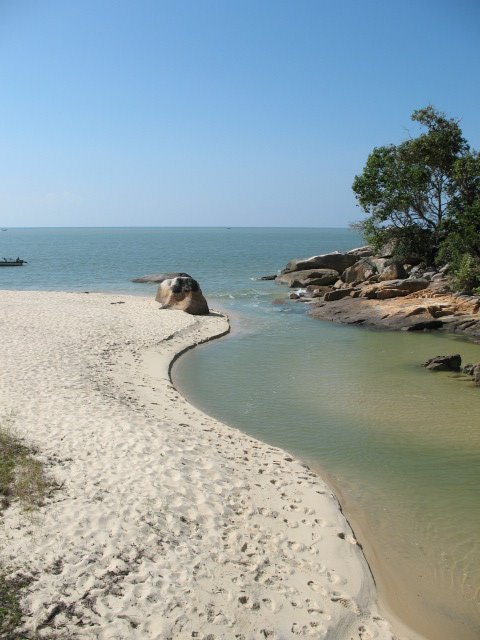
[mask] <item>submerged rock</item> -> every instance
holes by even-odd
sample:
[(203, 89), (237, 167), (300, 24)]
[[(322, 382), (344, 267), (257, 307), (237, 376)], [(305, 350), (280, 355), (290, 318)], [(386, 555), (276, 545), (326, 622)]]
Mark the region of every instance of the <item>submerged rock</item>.
[(311, 269), (309, 270), (305, 270), (286, 273), (277, 276), (276, 281), (282, 284), (286, 284), (292, 288), (299, 287), (305, 287), (309, 285), (325, 286), (332, 285), (338, 280), (339, 276), (338, 271), (330, 269)]
[(181, 310), (193, 315), (209, 315), (209, 310), (207, 302), (203, 295), (198, 282), (189, 276), (186, 277), (181, 276), (171, 279), (165, 279), (158, 288), (155, 300), (160, 303), (162, 308), (174, 309)]
[(334, 252), (301, 259), (294, 259), (288, 262), (286, 266), (282, 271), (282, 274), (298, 271), (302, 271), (312, 269), (330, 269), (341, 273), (347, 268), (355, 263), (358, 259), (358, 255), (347, 253)]
[(184, 277), (188, 278), (192, 277), (189, 274), (181, 272), (174, 272), (170, 273), (164, 273), (150, 274), (137, 278), (133, 279), (132, 282), (139, 283), (160, 283), (168, 279), (172, 279), (178, 277)]

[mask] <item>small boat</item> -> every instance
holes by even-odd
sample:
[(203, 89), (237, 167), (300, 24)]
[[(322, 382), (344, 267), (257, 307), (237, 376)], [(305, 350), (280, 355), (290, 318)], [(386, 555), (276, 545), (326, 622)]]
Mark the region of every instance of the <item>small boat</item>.
[(10, 259), (8, 259), (4, 257), (0, 262), (0, 267), (13, 266), (21, 266), (26, 263), (28, 262), (17, 257), (17, 259), (16, 260)]

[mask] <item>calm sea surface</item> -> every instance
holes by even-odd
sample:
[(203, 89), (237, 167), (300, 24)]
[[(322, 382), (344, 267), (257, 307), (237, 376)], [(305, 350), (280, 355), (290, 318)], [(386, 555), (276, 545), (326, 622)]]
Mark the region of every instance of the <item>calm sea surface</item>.
[(153, 296), (156, 287), (130, 283), (133, 277), (160, 271), (187, 271), (198, 279), (211, 305), (225, 309), (233, 318), (233, 335), (202, 347), (181, 358), (175, 368), (175, 380), (189, 400), (212, 415), (255, 436), (293, 452), (324, 472), (329, 477), (362, 544), (386, 604), (430, 640), (477, 640), (480, 636), (480, 392), (466, 377), (455, 374), (433, 374), (423, 369), (420, 363), (435, 354), (460, 352), (464, 362), (480, 361), (480, 347), (461, 339), (435, 334), (387, 333), (331, 324), (309, 318), (302, 303), (272, 304), (277, 298), (285, 298), (288, 290), (271, 282), (256, 282), (255, 276), (274, 273), (292, 258), (362, 245), (361, 239), (349, 230), (336, 229), (140, 228), (96, 229), (11, 229), (0, 233), (0, 256), (25, 258), (29, 264), (19, 268), (0, 268), (0, 288), (119, 292)]

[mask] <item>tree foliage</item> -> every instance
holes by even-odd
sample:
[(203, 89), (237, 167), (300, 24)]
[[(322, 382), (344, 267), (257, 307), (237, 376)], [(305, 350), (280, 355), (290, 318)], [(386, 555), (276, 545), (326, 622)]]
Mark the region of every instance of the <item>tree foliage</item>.
[[(358, 202), (367, 215), (361, 225), (367, 240), (378, 247), (388, 242), (394, 242), (397, 256), (405, 260), (409, 259), (428, 262), (448, 260), (459, 267), (461, 261), (471, 265), (480, 264), (480, 156), (470, 148), (462, 133), (458, 120), (448, 118), (430, 105), (413, 113), (412, 120), (420, 124), (424, 132), (397, 145), (389, 145), (375, 148), (369, 156), (361, 175), (356, 175), (352, 187)], [(471, 256), (472, 260), (465, 260), (464, 255)]]

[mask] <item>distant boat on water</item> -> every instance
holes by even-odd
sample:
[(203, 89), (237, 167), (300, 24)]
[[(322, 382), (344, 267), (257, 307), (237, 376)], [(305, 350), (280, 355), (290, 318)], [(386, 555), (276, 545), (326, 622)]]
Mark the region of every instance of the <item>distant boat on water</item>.
[(10, 259), (8, 259), (4, 257), (0, 262), (0, 267), (13, 266), (21, 266), (25, 263), (28, 261), (18, 258), (16, 260)]
[(6, 231), (9, 229), (5, 228), (1, 228), (1, 231)]

